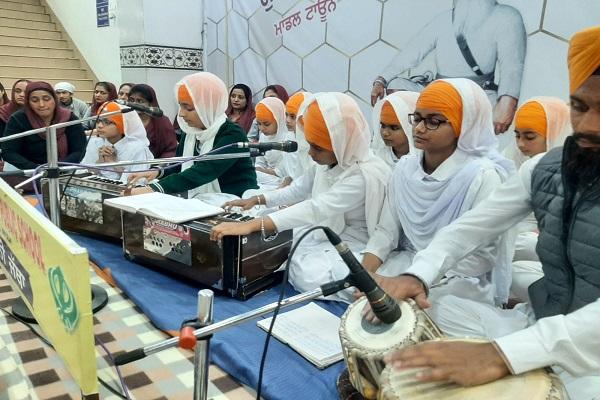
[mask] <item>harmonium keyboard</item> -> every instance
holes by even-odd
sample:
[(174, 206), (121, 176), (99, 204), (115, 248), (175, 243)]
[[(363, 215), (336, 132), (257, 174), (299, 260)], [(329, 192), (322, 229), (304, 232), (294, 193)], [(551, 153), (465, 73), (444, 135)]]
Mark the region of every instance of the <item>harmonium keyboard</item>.
[[(120, 181), (93, 175), (75, 176), (70, 178), (65, 176), (59, 178), (59, 185), (61, 196), (61, 210), (60, 214), (61, 220), (61, 228), (64, 230), (116, 241), (120, 240), (122, 235), (121, 226), (121, 215), (119, 210), (108, 206), (104, 206), (103, 201), (108, 198), (119, 197), (126, 188), (125, 184)], [(42, 179), (42, 190), (45, 208), (49, 212), (48, 179)]]
[(281, 281), (281, 273), (274, 273), (287, 259), (292, 243), (292, 230), (280, 232), (273, 240), (265, 241), (259, 231), (246, 236), (225, 236), (221, 242), (210, 241), (210, 234), (212, 227), (222, 222), (244, 221), (253, 218), (234, 213), (227, 213), (216, 216), (179, 224), (169, 222), (136, 213), (122, 212), (123, 245), (125, 256), (130, 260), (189, 281), (217, 289), (229, 296), (245, 300), (257, 292)]

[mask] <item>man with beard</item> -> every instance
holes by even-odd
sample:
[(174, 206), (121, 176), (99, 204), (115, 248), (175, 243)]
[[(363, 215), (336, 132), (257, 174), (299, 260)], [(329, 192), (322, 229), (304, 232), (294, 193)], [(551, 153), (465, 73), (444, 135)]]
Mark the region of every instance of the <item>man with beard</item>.
[(497, 134), (505, 132), (512, 122), (519, 97), (526, 50), (526, 34), (522, 18), (519, 12), (511, 6), (500, 4), (495, 0), (454, 0), (453, 8), (436, 16), (411, 39), (373, 82), (371, 98), (372, 105), (384, 95), (385, 89), (397, 89), (415, 91), (420, 91), (422, 86), (400, 76), (403, 72), (416, 67), (433, 51), (435, 52), (436, 75), (434, 79), (467, 77), (479, 84), (486, 92), (494, 108), (494, 127)]
[(470, 343), (462, 341), (422, 343), (388, 355), (386, 362), (400, 368), (425, 368), (416, 376), (423, 381), (450, 380), (466, 386), (481, 384), (542, 367), (553, 366), (562, 379), (572, 399), (593, 399), (600, 395), (600, 336), (598, 330), (600, 306), (600, 25), (575, 34), (571, 40), (568, 54), (571, 118), (574, 134), (566, 140), (565, 145), (524, 162), (518, 174), (501, 186), (478, 206), (442, 230), (425, 250), (418, 252), (407, 274), (394, 278), (377, 278), (382, 287), (395, 298), (413, 298), (423, 307), (428, 307), (427, 289), (441, 277), (459, 260), (489, 242), (533, 211), (540, 229), (537, 250), (545, 275), (529, 287), (530, 303), (519, 305), (511, 310), (504, 310), (448, 295), (433, 302), (430, 313), (447, 335), (490, 338), (492, 342)]

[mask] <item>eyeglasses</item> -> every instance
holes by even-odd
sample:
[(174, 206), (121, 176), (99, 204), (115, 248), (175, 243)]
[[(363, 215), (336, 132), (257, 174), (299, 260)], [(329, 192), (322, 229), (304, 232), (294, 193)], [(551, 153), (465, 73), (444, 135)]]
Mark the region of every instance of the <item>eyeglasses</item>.
[(104, 126), (108, 126), (114, 124), (114, 123), (111, 119), (107, 118), (100, 118), (97, 122), (98, 124), (102, 124)]
[(434, 117), (429, 117), (423, 118), (420, 114), (416, 113), (408, 114), (409, 122), (413, 127), (417, 127), (421, 122), (423, 122), (427, 130), (434, 130), (438, 129), (441, 124), (449, 123), (445, 120), (440, 120)]

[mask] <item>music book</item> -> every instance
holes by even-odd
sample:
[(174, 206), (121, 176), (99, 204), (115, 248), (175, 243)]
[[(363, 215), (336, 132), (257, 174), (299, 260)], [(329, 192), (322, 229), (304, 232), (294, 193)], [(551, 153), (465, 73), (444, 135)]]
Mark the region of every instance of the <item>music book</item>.
[[(288, 345), (318, 368), (323, 369), (343, 359), (343, 355), (339, 335), (340, 318), (312, 302), (307, 305), (278, 315), (272, 332), (273, 336), (283, 343)], [(267, 318), (257, 322), (258, 326), (268, 332), (272, 318)]]
[(216, 215), (223, 213), (225, 210), (197, 199), (186, 199), (158, 192), (129, 196), (117, 197), (104, 200), (104, 204), (116, 208), (132, 213), (138, 213), (159, 219), (174, 223), (180, 223)]

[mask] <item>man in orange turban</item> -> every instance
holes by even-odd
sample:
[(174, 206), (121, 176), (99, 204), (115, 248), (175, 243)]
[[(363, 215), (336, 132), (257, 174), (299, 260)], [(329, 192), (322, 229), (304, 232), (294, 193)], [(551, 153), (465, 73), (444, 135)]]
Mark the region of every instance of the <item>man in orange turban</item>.
[[(448, 335), (489, 338), (488, 342), (472, 343), (461, 341), (431, 341), (407, 347), (385, 358), (388, 365), (405, 369), (420, 368), (415, 379), (422, 381), (450, 381), (467, 386), (479, 385), (499, 379), (510, 374), (520, 374), (540, 368), (560, 366), (556, 369), (571, 399), (594, 399), (600, 392), (600, 345), (597, 325), (600, 315), (600, 161), (600, 25), (576, 33), (571, 39), (568, 54), (571, 118), (574, 134), (566, 138), (564, 146), (552, 149), (525, 162), (517, 173), (476, 207), (437, 233), (428, 247), (416, 254), (407, 272), (381, 288), (397, 299), (414, 298), (424, 306), (429, 287), (443, 277), (452, 265), (514, 226), (533, 210), (539, 226), (539, 237), (536, 249), (545, 275), (528, 287), (529, 301), (512, 310), (502, 310), (489, 305), (451, 296), (432, 299), (432, 314), (436, 315), (441, 329)], [(562, 385), (558, 382), (554, 389), (560, 391)]]

